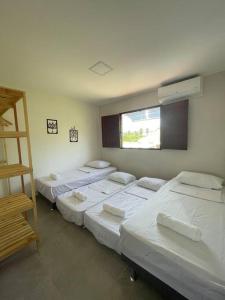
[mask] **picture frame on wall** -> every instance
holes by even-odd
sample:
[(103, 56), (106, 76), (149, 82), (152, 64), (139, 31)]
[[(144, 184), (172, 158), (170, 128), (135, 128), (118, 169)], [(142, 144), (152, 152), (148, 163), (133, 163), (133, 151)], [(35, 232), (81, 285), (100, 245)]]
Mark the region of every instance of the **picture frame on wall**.
[(53, 119), (47, 119), (47, 133), (50, 134), (58, 134), (58, 124), (57, 120)]
[(70, 142), (78, 142), (78, 131), (79, 130), (75, 129), (75, 127), (72, 127), (69, 131), (69, 138)]

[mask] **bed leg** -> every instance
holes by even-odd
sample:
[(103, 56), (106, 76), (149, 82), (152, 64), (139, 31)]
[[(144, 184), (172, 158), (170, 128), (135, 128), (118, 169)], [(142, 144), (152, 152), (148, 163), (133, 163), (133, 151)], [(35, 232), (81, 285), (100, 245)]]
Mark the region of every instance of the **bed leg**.
[(56, 203), (52, 203), (51, 210), (52, 211), (56, 209)]
[(135, 282), (137, 279), (137, 275), (136, 271), (132, 268), (130, 266), (129, 270), (129, 274), (130, 280), (131, 282)]

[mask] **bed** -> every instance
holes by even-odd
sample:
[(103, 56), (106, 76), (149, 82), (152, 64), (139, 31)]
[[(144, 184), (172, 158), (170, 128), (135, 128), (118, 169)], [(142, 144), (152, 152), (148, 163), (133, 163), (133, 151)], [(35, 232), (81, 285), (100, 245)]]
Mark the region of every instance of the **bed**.
[[(199, 300), (208, 299), (220, 300), (225, 299), (225, 215), (224, 190), (222, 196), (222, 202), (209, 201), (205, 199), (200, 199), (198, 193), (194, 196), (190, 196), (176, 188), (177, 184), (176, 178), (166, 184), (155, 196), (153, 201), (146, 202), (144, 206), (136, 215), (131, 218), (120, 227), (120, 244), (122, 255), (130, 261), (133, 262), (169, 286), (188, 299)], [(165, 212), (186, 222), (190, 222), (200, 228), (202, 233), (202, 238), (200, 242), (195, 242), (175, 232), (156, 223), (156, 217), (159, 212)]]
[[(84, 215), (84, 223), (86, 228), (94, 235), (98, 242), (114, 250), (118, 253), (120, 253), (120, 234), (119, 229), (121, 224), (135, 214), (143, 205), (146, 201), (150, 200), (154, 196), (155, 192), (149, 189), (142, 187), (138, 186), (136, 181), (130, 186), (125, 189), (125, 190), (118, 193), (98, 204), (87, 210)], [(127, 214), (125, 219), (114, 215), (103, 210), (103, 203), (108, 203), (125, 210)]]
[(84, 223), (84, 214), (86, 210), (97, 204), (110, 197), (114, 194), (126, 188), (130, 184), (126, 185), (111, 180), (106, 178), (97, 182), (76, 189), (76, 192), (80, 192), (88, 198), (84, 201), (81, 201), (73, 195), (74, 191), (73, 190), (69, 192), (63, 194), (57, 197), (56, 201), (56, 205), (58, 209), (62, 215), (64, 219), (77, 225), (82, 226)]
[(105, 168), (100, 169), (89, 167), (83, 167), (76, 169), (59, 173), (61, 179), (57, 180), (54, 180), (49, 176), (36, 179), (36, 185), (37, 191), (47, 198), (50, 202), (55, 203), (56, 201), (56, 197), (66, 192), (80, 187), (100, 180), (104, 178), (112, 172), (116, 171), (115, 167), (110, 166)]

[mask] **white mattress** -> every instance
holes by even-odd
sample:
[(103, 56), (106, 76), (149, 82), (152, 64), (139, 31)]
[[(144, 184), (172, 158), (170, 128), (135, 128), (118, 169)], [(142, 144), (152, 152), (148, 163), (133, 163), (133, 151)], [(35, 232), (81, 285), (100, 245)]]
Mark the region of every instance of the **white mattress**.
[(59, 174), (61, 179), (59, 180), (53, 180), (49, 177), (43, 177), (36, 179), (36, 186), (37, 190), (49, 200), (54, 203), (57, 196), (62, 194), (66, 192), (80, 187), (100, 180), (104, 178), (112, 172), (116, 171), (116, 167), (110, 167), (102, 169), (98, 169), (87, 167), (84, 168), (71, 170)]
[[(98, 204), (87, 210), (84, 215), (84, 223), (87, 229), (92, 232), (95, 237), (99, 242), (112, 249), (119, 253), (120, 253), (119, 241), (120, 237), (120, 233), (119, 231), (120, 225), (137, 212), (147, 200), (151, 199), (155, 192), (148, 189), (142, 187), (138, 187), (135, 182), (125, 190), (118, 193)], [(121, 218), (111, 214), (103, 210), (103, 203), (109, 203), (115, 206), (126, 210), (126, 219)]]
[(77, 199), (72, 195), (73, 191), (67, 192), (61, 195), (56, 198), (56, 204), (58, 209), (64, 218), (66, 220), (80, 226), (84, 225), (84, 212), (88, 209), (109, 197), (115, 193), (127, 187), (126, 186), (117, 182), (112, 181), (107, 179), (103, 179), (103, 180), (81, 187), (75, 190), (81, 192), (87, 196), (87, 198), (84, 202)]
[[(175, 180), (170, 180), (155, 196), (153, 201), (147, 202), (141, 211), (122, 225), (120, 229), (121, 237), (121, 250), (123, 254), (142, 267), (166, 283), (189, 299), (198, 300), (208, 299), (219, 300), (225, 299), (225, 204), (214, 202), (192, 197), (171, 191), (174, 185), (177, 184)], [(157, 224), (156, 219), (158, 212), (164, 212), (186, 222), (191, 223), (199, 227), (202, 232), (202, 242), (196, 242), (193, 241)]]

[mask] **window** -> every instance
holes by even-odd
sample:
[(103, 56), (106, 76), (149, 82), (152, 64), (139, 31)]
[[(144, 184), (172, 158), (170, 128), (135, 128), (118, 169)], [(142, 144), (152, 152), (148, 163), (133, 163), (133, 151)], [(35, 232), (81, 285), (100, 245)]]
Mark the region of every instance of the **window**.
[(187, 150), (188, 146), (188, 111), (189, 101), (186, 100), (146, 109), (141, 109), (136, 111), (106, 116), (102, 116), (102, 145), (107, 148), (140, 149), (166, 149)]
[(121, 138), (122, 148), (130, 148), (153, 149), (160, 149), (160, 107), (153, 107), (155, 108), (144, 109), (132, 112), (125, 113), (121, 114)]

